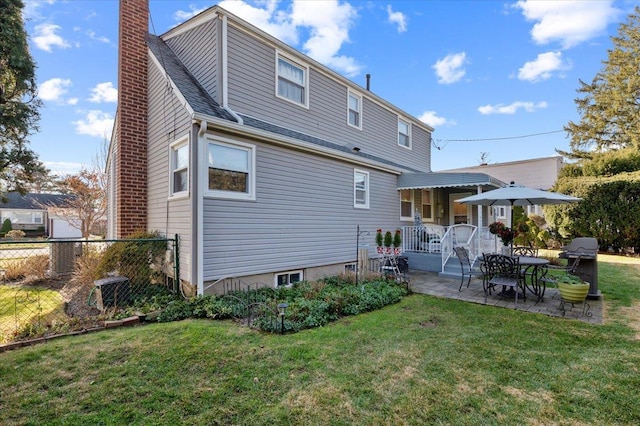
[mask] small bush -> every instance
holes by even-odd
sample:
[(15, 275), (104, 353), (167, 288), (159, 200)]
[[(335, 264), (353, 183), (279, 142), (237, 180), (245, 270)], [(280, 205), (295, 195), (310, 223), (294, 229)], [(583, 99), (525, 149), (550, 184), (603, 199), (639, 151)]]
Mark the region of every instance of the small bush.
[(26, 235), (24, 231), (20, 230), (11, 230), (7, 232), (6, 231), (5, 237), (9, 239), (20, 239), (25, 238)]
[(0, 236), (5, 237), (7, 233), (11, 231), (12, 229), (12, 223), (10, 219), (5, 219), (2, 224), (2, 226), (0, 229)]

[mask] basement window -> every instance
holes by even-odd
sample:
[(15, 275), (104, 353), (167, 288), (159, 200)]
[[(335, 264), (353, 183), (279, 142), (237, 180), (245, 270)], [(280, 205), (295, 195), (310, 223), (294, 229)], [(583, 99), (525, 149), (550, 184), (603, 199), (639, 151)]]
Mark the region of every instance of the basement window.
[(303, 277), (303, 273), (302, 269), (297, 271), (293, 271), (281, 273), (275, 275), (275, 288), (282, 287), (289, 287), (297, 282), (302, 281)]

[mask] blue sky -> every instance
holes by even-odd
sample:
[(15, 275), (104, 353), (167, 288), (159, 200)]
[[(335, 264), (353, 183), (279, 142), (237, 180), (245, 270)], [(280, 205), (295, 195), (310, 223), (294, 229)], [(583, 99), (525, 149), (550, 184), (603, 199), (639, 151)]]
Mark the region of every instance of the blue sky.
[[(624, 0), (551, 1), (297, 1), (223, 1), (218, 4), (363, 86), (366, 73), (371, 75), (371, 91), (434, 127), (432, 158), (433, 171), (478, 165), (483, 154), (489, 163), (513, 161), (555, 155), (555, 148), (567, 150), (570, 145), (562, 126), (580, 118), (575, 105), (580, 80), (591, 82), (612, 46), (610, 38), (639, 2)], [(31, 52), (36, 63), (39, 94), (45, 105), (41, 110), (40, 132), (31, 136), (31, 147), (51, 170), (58, 173), (74, 173), (83, 165), (91, 166), (105, 140), (110, 138), (117, 102), (117, 72), (118, 2), (114, 0), (26, 0), (24, 13)], [(159, 35), (215, 3), (210, 1), (150, 0), (151, 32)]]

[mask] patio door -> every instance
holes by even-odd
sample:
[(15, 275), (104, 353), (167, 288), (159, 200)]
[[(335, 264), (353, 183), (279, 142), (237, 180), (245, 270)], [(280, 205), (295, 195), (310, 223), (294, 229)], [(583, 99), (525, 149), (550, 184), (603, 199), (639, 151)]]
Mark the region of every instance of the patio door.
[(472, 195), (472, 193), (459, 193), (457, 194), (451, 194), (449, 197), (449, 225), (460, 224), (471, 224), (472, 212), (472, 205), (463, 204), (458, 202), (456, 200)]

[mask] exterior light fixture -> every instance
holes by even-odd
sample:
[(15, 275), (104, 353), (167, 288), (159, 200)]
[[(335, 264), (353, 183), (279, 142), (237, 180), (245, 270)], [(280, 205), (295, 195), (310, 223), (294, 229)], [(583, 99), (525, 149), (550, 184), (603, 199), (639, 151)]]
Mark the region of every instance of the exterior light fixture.
[(284, 318), (286, 311), (288, 307), (288, 303), (281, 303), (277, 305), (278, 311), (278, 313), (281, 319), (281, 334), (284, 334)]

